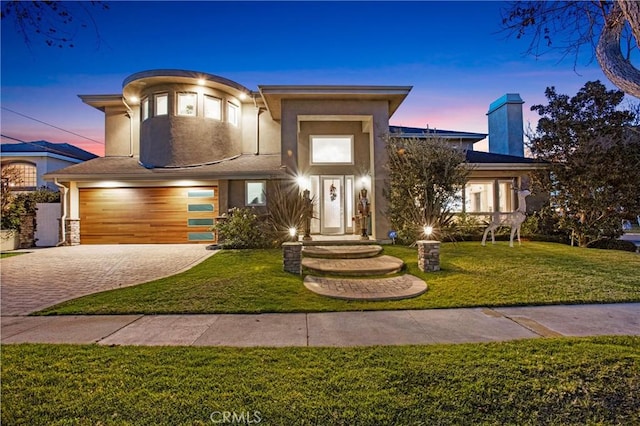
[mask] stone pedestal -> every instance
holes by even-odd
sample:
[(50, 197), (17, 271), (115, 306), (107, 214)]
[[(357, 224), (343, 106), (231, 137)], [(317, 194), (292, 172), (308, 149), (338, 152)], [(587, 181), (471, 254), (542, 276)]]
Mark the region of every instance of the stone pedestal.
[(80, 219), (66, 219), (65, 224), (65, 241), (66, 239), (65, 245), (80, 245)]
[(30, 248), (35, 246), (35, 240), (34, 242), (36, 225), (35, 218), (35, 214), (25, 214), (20, 217), (21, 224), (20, 222), (19, 243), (19, 248), (24, 249)]
[(295, 274), (300, 275), (302, 272), (302, 250), (303, 244), (300, 242), (286, 242), (282, 244), (283, 254), (283, 267), (284, 271)]
[(440, 270), (439, 260), (440, 242), (432, 240), (421, 240), (417, 241), (418, 251), (418, 265), (420, 270), (424, 272), (432, 272)]

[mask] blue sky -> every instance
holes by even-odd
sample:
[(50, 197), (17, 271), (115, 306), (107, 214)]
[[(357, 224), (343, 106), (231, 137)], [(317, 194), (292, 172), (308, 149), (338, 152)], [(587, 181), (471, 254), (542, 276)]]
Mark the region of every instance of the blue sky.
[[(612, 88), (595, 62), (581, 58), (574, 72), (573, 57), (561, 61), (558, 53), (553, 52), (536, 59), (523, 55), (529, 40), (508, 39), (500, 30), (502, 2), (427, 1), (422, 2), (226, 2), (121, 1), (110, 3), (110, 10), (91, 9), (96, 26), (75, 29), (74, 48), (47, 47), (39, 38), (26, 45), (10, 22), (2, 22), (2, 106), (72, 132), (100, 141), (104, 140), (103, 114), (81, 102), (77, 94), (121, 94), (122, 81), (131, 74), (149, 69), (168, 68), (201, 71), (231, 79), (253, 90), (259, 85), (280, 84), (328, 84), (409, 85), (414, 88), (391, 120), (390, 124), (487, 133), (486, 113), (490, 103), (505, 93), (519, 93), (525, 102), (525, 121), (535, 126), (537, 115), (528, 111), (531, 105), (545, 102), (544, 91), (547, 86), (555, 86), (559, 92), (574, 95), (587, 81), (599, 79)], [(1, 113), (2, 134), (26, 141), (44, 139), (54, 142), (69, 142), (102, 155), (103, 145), (39, 123), (3, 109)]]

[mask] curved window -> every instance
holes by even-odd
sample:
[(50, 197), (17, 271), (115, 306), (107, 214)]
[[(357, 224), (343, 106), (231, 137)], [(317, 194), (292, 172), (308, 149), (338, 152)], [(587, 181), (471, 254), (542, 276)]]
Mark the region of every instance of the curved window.
[(221, 112), (222, 104), (221, 99), (207, 95), (204, 95), (204, 114), (205, 118), (209, 118), (219, 120), (221, 120)]
[(177, 93), (177, 115), (186, 116), (196, 116), (197, 93)]
[(236, 126), (238, 125), (239, 117), (239, 107), (236, 105), (229, 102), (226, 104), (228, 105), (227, 112), (227, 121), (231, 124)]
[(142, 101), (141, 106), (141, 117), (142, 121), (143, 121), (149, 118), (149, 99), (145, 97)]
[(168, 96), (167, 92), (162, 94), (156, 94), (154, 97), (154, 101), (155, 109), (154, 116), (167, 115), (168, 113)]
[(35, 165), (31, 163), (10, 163), (2, 167), (2, 179), (7, 179), (9, 188), (15, 190), (25, 190), (36, 189), (37, 185), (37, 170)]

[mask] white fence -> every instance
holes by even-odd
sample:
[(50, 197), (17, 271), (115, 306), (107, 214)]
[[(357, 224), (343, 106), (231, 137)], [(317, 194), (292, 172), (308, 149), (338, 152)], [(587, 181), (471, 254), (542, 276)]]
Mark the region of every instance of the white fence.
[(48, 247), (55, 246), (59, 241), (59, 220), (61, 217), (61, 203), (38, 203), (36, 213), (36, 222), (37, 224), (35, 234), (35, 245), (38, 247)]

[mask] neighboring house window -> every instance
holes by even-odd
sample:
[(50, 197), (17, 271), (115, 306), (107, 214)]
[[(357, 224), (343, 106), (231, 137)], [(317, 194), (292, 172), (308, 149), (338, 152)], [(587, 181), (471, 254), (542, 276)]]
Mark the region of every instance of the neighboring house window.
[(236, 126), (238, 125), (239, 117), (239, 107), (236, 105), (229, 102), (227, 110), (228, 110), (227, 115), (228, 122)]
[(247, 181), (245, 190), (246, 196), (246, 200), (245, 204), (248, 206), (262, 206), (266, 205), (266, 181)]
[(150, 99), (146, 98), (142, 100), (141, 107), (141, 115), (142, 121), (148, 120), (149, 116), (149, 100)]
[(15, 162), (17, 163), (10, 163), (4, 166), (3, 169), (11, 170), (2, 174), (9, 177), (9, 188), (15, 190), (29, 190), (36, 189), (37, 185), (37, 170), (35, 164), (27, 163)]
[(473, 181), (468, 183), (465, 189), (465, 211), (469, 213), (478, 213), (482, 212), (487, 213), (494, 211), (494, 181)]
[(311, 164), (353, 164), (353, 150), (354, 140), (353, 136), (336, 136), (322, 135), (320, 136), (311, 136), (310, 140)]
[(514, 210), (514, 199), (515, 193), (513, 189), (513, 180), (505, 181), (500, 180), (498, 185), (499, 191), (498, 190), (499, 200), (499, 211), (504, 212), (510, 212)]
[(221, 106), (222, 102), (221, 99), (206, 95), (204, 97), (204, 114), (205, 118), (209, 118), (219, 120), (221, 120)]
[(158, 94), (154, 96), (155, 112), (154, 116), (167, 115), (168, 113), (168, 94), (164, 93), (162, 94)]
[(178, 115), (187, 116), (196, 116), (196, 109), (197, 95), (194, 93), (177, 93), (177, 107)]
[(513, 179), (508, 180), (496, 179), (491, 180), (472, 180), (468, 182), (465, 188), (465, 207), (464, 211), (468, 213), (490, 213), (496, 211), (495, 207), (497, 206), (497, 211), (502, 212), (512, 212), (514, 209), (514, 203), (515, 195), (513, 189)]

